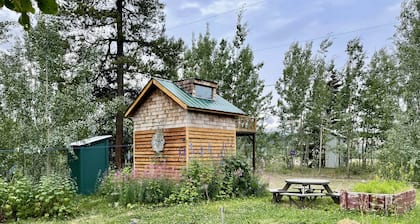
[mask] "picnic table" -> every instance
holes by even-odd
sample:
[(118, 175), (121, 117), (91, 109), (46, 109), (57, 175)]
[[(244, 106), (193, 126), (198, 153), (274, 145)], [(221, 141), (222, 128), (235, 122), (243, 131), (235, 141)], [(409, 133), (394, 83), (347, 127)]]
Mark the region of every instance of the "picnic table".
[[(305, 201), (309, 201), (310, 203), (318, 197), (329, 196), (333, 199), (335, 203), (339, 203), (339, 194), (333, 191), (329, 186), (330, 181), (325, 179), (303, 178), (295, 178), (291, 179), (285, 179), (286, 183), (283, 188), (277, 189), (270, 189), (270, 191), (273, 195), (273, 202), (280, 202), (283, 196), (289, 197), (290, 203), (293, 203), (300, 207), (304, 206)], [(291, 186), (293, 190), (290, 190)], [(295, 200), (296, 197), (298, 201)]]

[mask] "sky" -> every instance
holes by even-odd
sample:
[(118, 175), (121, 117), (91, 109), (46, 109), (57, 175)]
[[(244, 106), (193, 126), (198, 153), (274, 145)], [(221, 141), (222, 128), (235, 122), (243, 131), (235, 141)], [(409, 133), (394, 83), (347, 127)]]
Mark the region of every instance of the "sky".
[[(284, 56), (290, 46), (294, 41), (304, 45), (307, 41), (313, 41), (314, 51), (321, 41), (328, 37), (334, 42), (328, 54), (330, 59), (334, 60), (339, 69), (343, 67), (346, 59), (345, 49), (348, 41), (354, 38), (360, 38), (363, 44), (369, 60), (370, 56), (377, 50), (382, 48), (393, 49), (393, 42), (392, 37), (395, 31), (402, 1), (398, 0), (250, 0), (246, 1), (242, 0), (163, 0), (165, 7), (167, 35), (183, 39), (187, 45), (191, 45), (193, 34), (196, 38), (200, 33), (204, 33), (208, 24), (212, 37), (218, 40), (225, 38), (231, 40), (234, 36), (238, 13), (241, 7), (244, 11), (243, 20), (248, 26), (247, 44), (253, 49), (256, 64), (260, 62), (265, 63), (260, 72), (260, 78), (265, 81), (265, 93), (272, 92), (274, 97), (272, 103), (276, 105), (277, 95), (274, 86), (282, 74)], [(265, 121), (268, 130), (277, 128), (277, 121), (274, 117), (270, 116)]]
[[(314, 47), (319, 46), (320, 41), (328, 37), (335, 43), (330, 49), (329, 57), (336, 61), (336, 65), (341, 69), (346, 59), (345, 50), (347, 42), (356, 37), (360, 38), (365, 48), (368, 58), (377, 50), (384, 47), (392, 50), (392, 39), (398, 19), (402, 0), (244, 0), (161, 0), (165, 5), (167, 35), (182, 38), (187, 45), (191, 45), (193, 34), (197, 37), (200, 33), (204, 33), (208, 24), (212, 37), (218, 40), (222, 38), (231, 40), (234, 36), (238, 13), (240, 9), (244, 9), (243, 20), (248, 26), (247, 44), (253, 49), (256, 64), (260, 62), (265, 63), (260, 72), (260, 78), (265, 81), (265, 93), (272, 91), (274, 96), (273, 103), (275, 103), (277, 95), (273, 86), (282, 74), (284, 55), (291, 44), (296, 41), (303, 44), (307, 41), (314, 41)], [(0, 13), (0, 21), (9, 20), (17, 20), (17, 16), (3, 9)]]

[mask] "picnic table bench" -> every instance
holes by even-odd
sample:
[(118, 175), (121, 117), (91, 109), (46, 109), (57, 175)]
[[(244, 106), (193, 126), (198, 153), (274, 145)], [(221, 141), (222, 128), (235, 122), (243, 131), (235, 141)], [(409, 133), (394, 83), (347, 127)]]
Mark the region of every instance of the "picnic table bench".
[[(294, 203), (296, 205), (301, 208), (305, 206), (305, 201), (307, 201), (311, 203), (313, 201), (318, 197), (321, 197), (327, 195), (323, 193), (314, 193), (296, 192), (283, 192), (279, 194), (282, 196), (288, 196), (290, 204)], [(293, 198), (296, 197), (299, 199), (297, 201)]]
[[(296, 205), (300, 207), (304, 207), (305, 201), (312, 202), (318, 197), (328, 196), (332, 198), (335, 203), (339, 203), (339, 193), (333, 192), (329, 186), (329, 180), (318, 179), (304, 178), (297, 179), (285, 179), (286, 184), (283, 188), (279, 188), (269, 189), (269, 190), (273, 195), (273, 202), (276, 203), (280, 202), (283, 196), (288, 196), (290, 204), (294, 203)], [(292, 188), (298, 191), (289, 191), (289, 188), (293, 185), (298, 185)], [(316, 187), (314, 188), (313, 186), (321, 186), (324, 188)], [(296, 197), (299, 200), (295, 200)]]

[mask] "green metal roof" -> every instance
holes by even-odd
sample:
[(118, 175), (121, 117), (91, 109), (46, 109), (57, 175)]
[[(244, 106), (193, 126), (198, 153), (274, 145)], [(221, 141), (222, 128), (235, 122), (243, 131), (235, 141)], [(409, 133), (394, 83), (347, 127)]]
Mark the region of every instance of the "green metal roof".
[(154, 78), (157, 81), (175, 96), (184, 103), (190, 108), (202, 109), (204, 110), (224, 112), (229, 113), (239, 114), (246, 115), (243, 111), (232, 104), (218, 95), (216, 95), (215, 100), (211, 100), (193, 97), (192, 95), (186, 92), (173, 82), (169, 80)]

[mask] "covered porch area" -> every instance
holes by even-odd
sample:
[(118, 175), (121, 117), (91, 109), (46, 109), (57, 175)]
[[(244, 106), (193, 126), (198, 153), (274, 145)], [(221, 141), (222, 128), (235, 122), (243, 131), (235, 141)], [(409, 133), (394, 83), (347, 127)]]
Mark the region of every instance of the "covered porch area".
[(247, 136), (251, 141), (252, 145), (252, 150), (251, 154), (252, 164), (253, 171), (255, 172), (256, 168), (256, 135), (257, 119), (252, 117), (245, 116), (241, 116), (236, 119), (236, 136), (239, 137)]

